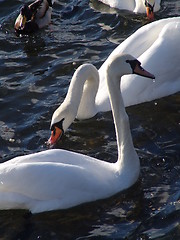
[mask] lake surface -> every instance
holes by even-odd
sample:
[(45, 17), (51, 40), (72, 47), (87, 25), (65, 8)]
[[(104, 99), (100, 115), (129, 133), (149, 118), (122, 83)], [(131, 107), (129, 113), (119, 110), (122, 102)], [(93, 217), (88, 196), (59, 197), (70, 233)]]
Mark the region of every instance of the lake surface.
[[(16, 156), (40, 151), (47, 148), (45, 144), (50, 135), (49, 128), (52, 114), (65, 97), (72, 75), (77, 67), (86, 62), (93, 63), (98, 69), (114, 48), (136, 30), (147, 22), (145, 15), (138, 15), (125, 11), (119, 11), (113, 10), (95, 0), (72, 1), (58, 0), (54, 5), (51, 25), (33, 35), (20, 37), (15, 35), (13, 26), (19, 10), (24, 1), (0, 0), (0, 7), (0, 104), (0, 162), (4, 162)], [(134, 145), (140, 158), (141, 164), (141, 174), (137, 183), (128, 190), (109, 199), (86, 204), (64, 211), (56, 211), (33, 215), (25, 211), (0, 211), (0, 239), (4, 240), (67, 239), (113, 239), (144, 240), (148, 239), (169, 240), (180, 239), (180, 121), (179, 117), (180, 109), (180, 93), (154, 101), (126, 108), (129, 116)], [(57, 147), (79, 152), (110, 162), (117, 161), (117, 148), (111, 112), (97, 114), (94, 118), (84, 121), (75, 121), (71, 126)], [(180, 15), (180, 0), (163, 0), (161, 9), (156, 15), (156, 19)]]

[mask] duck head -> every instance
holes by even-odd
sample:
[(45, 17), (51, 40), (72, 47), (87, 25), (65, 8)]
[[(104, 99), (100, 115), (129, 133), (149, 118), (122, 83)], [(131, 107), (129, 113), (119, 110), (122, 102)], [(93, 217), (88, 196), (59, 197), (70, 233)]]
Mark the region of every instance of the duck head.
[(29, 7), (27, 6), (29, 5), (25, 5), (21, 8), (20, 13), (15, 23), (15, 29), (18, 30), (22, 30), (24, 29), (27, 22), (31, 20), (33, 14)]
[(15, 25), (14, 27), (17, 34), (27, 34), (36, 31), (38, 28), (38, 26), (33, 19), (34, 17), (34, 12), (30, 9), (28, 5), (25, 5), (21, 8), (20, 13), (16, 20)]

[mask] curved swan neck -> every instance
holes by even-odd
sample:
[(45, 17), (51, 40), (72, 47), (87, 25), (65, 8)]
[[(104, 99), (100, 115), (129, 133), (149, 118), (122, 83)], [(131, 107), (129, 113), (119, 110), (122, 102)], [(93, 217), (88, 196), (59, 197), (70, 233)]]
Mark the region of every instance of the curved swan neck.
[(118, 162), (122, 167), (122, 164), (128, 166), (132, 160), (132, 158), (137, 158), (137, 155), (134, 149), (134, 148), (131, 135), (128, 116), (125, 110), (124, 104), (120, 89), (120, 84), (121, 78), (120, 80), (118, 75), (118, 77), (114, 76), (113, 71), (112, 73), (111, 68), (107, 68), (107, 85), (108, 85), (110, 101), (114, 120), (116, 134), (118, 149)]
[(99, 83), (99, 74), (96, 68), (91, 64), (83, 64), (77, 69), (72, 78), (66, 97), (66, 101), (67, 101), (73, 105), (74, 111), (76, 111), (77, 117), (78, 118), (80, 119), (92, 117), (96, 114), (95, 103), (95, 97), (98, 89)]

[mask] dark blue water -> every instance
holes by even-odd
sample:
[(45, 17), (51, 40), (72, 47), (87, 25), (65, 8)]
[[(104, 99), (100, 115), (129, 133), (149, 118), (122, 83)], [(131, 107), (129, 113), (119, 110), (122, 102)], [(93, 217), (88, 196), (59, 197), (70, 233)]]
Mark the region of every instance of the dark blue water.
[[(45, 143), (49, 137), (50, 133), (49, 129), (52, 113), (63, 100), (66, 94), (72, 74), (79, 65), (86, 62), (92, 62), (97, 68), (101, 65), (116, 46), (147, 22), (144, 15), (136, 15), (130, 12), (113, 10), (95, 0), (73, 1), (60, 0), (55, 3), (52, 18), (52, 25), (30, 36), (17, 37), (14, 33), (13, 26), (19, 10), (24, 1), (0, 0), (0, 7), (0, 132), (0, 162), (4, 162), (16, 156), (39, 151), (46, 149)], [(178, 93), (159, 100), (126, 108), (129, 116), (134, 144), (141, 161), (141, 175), (138, 182), (130, 189), (109, 199), (87, 204), (64, 211), (57, 211), (33, 215), (25, 211), (0, 211), (0, 239), (6, 240), (65, 239), (125, 239), (132, 240), (136, 239), (143, 240), (149, 239), (168, 240), (180, 239), (180, 121), (179, 117), (180, 109), (180, 95)], [(116, 161), (117, 155), (116, 142), (111, 112), (99, 114), (91, 119), (84, 121), (75, 121), (68, 130), (58, 147), (83, 153), (111, 162)], [(180, 0), (163, 0), (161, 9), (156, 15), (156, 19), (180, 15)]]

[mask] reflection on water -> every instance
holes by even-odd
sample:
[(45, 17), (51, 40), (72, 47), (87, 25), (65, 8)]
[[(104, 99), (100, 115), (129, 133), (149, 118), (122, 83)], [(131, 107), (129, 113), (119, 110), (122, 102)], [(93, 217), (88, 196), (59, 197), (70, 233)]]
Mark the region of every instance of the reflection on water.
[[(66, 94), (72, 74), (79, 65), (85, 62), (90, 62), (99, 67), (116, 46), (142, 25), (147, 23), (144, 16), (108, 8), (96, 0), (88, 1), (74, 1), (69, 2), (62, 0), (55, 3), (52, 19), (52, 23), (49, 27), (38, 32), (34, 35), (19, 37), (14, 34), (13, 25), (22, 1), (12, 1), (0, 1), (1, 12), (0, 17), (1, 21), (0, 32), (0, 117), (0, 163), (8, 160), (15, 156), (40, 151), (47, 148), (45, 144), (50, 134), (49, 127), (52, 113), (63, 100)], [(109, 199), (83, 205), (72, 209), (32, 215), (26, 211), (0, 211), (0, 239), (82, 239), (180, 239), (180, 169), (179, 165), (180, 159), (180, 140), (179, 113), (180, 95), (178, 93), (172, 96), (155, 101), (127, 108), (130, 121), (134, 144), (141, 161), (141, 175), (139, 180), (132, 188)], [(57, 147), (79, 152), (110, 162), (115, 162), (117, 158), (117, 148), (111, 112), (99, 114), (93, 118), (85, 121), (75, 121), (71, 126)], [(156, 15), (156, 19), (177, 15), (179, 11), (180, 1), (162, 1), (162, 8)]]

